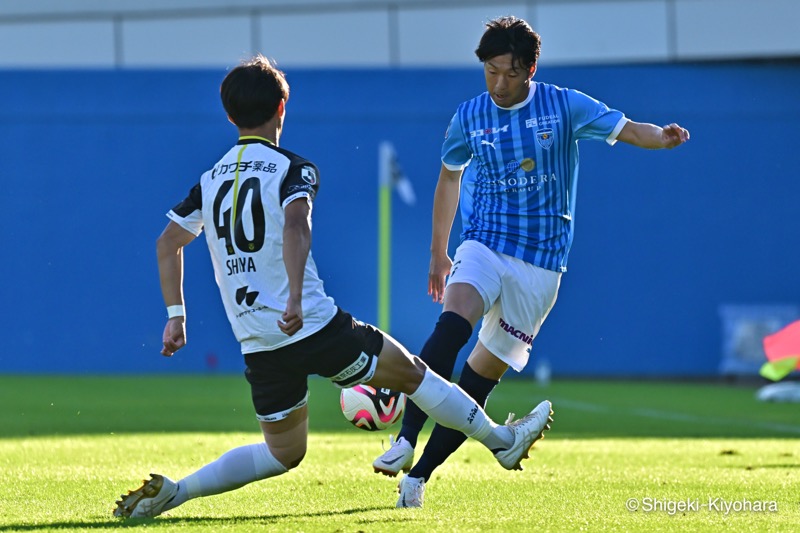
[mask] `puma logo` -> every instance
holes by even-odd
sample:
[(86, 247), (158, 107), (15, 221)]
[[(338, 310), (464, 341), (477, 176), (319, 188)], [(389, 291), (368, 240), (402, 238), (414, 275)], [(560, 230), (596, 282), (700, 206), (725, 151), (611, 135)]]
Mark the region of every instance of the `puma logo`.
[(490, 141), (485, 140), (481, 140), (481, 145), (487, 145), (492, 147), (492, 149), (496, 149), (495, 144), (493, 143), (497, 142), (498, 139), (496, 137), (494, 140)]

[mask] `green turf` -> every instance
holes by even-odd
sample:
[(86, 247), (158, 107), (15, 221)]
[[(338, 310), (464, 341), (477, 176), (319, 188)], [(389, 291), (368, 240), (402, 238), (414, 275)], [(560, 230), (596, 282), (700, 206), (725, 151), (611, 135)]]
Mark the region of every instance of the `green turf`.
[[(151, 470), (179, 479), (232, 447), (259, 440), (245, 381), (239, 376), (179, 377), (34, 377), (4, 376), (0, 378), (0, 531), (103, 531), (123, 527), (191, 531), (643, 531), (795, 531), (800, 520), (800, 406), (788, 404), (766, 404), (754, 401), (755, 388), (654, 382), (558, 381), (544, 389), (524, 380), (505, 380), (491, 397), (489, 413), (498, 421), (510, 410), (519, 413), (546, 396), (554, 401), (556, 423), (546, 439), (536, 446), (524, 472), (505, 472), (479, 444), (469, 442), (436, 472), (426, 491), (426, 507), (420, 510), (394, 509), (396, 481), (372, 473), (369, 465), (389, 433), (367, 433), (348, 426), (339, 412), (336, 390), (325, 381), (312, 379), (310, 452), (301, 466), (288, 474), (223, 495), (191, 501), (159, 519), (121, 522), (109, 517), (114, 500), (122, 490), (132, 488)], [(640, 510), (628, 512), (626, 501), (636, 498)]]

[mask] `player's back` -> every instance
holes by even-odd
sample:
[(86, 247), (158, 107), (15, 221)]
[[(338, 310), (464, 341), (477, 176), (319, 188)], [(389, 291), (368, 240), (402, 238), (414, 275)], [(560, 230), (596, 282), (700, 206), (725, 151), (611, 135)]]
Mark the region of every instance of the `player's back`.
[(261, 138), (242, 138), (213, 168), (202, 175), (194, 205), (194, 215), (188, 215), (177, 206), (170, 214), (186, 219), (191, 216), (201, 217), (218, 285), (227, 315), (237, 339), (241, 342), (243, 354), (273, 349), (301, 339), (319, 330), (332, 318), (336, 311), (333, 300), (326, 295), (313, 258), (309, 253), (304, 275), (303, 294), (304, 327), (292, 338), (281, 332), (277, 325), (289, 297), (289, 285), (283, 258), (284, 207), (293, 201), (308, 201), (310, 208), (318, 188), (318, 169), (310, 162)]

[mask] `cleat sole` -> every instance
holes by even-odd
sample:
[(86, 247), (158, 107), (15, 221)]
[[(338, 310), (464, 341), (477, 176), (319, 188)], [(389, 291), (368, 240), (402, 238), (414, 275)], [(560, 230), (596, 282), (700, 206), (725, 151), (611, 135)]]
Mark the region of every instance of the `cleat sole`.
[(397, 476), (399, 472), (395, 472), (381, 469), (374, 467), (374, 473), (376, 473), (384, 475), (388, 477), (395, 477)]
[(410, 471), (410, 467), (405, 467), (401, 469), (401, 470), (397, 472), (388, 470), (381, 469), (377, 467), (373, 467), (375, 473), (382, 474), (388, 477), (396, 477), (400, 472), (407, 473)]

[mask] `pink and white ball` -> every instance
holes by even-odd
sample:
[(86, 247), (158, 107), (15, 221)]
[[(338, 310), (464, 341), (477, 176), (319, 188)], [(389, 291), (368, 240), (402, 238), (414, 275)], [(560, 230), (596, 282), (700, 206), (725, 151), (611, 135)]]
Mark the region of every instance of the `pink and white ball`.
[(366, 385), (358, 385), (351, 388), (342, 389), (340, 396), (341, 409), (346, 419), (356, 427), (369, 431), (385, 430), (394, 424), (402, 417), (406, 401), (406, 394), (399, 392), (395, 392), (388, 389), (379, 389)]

